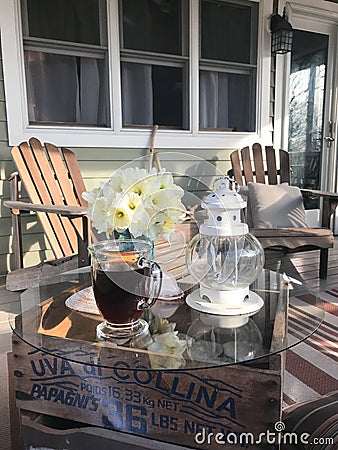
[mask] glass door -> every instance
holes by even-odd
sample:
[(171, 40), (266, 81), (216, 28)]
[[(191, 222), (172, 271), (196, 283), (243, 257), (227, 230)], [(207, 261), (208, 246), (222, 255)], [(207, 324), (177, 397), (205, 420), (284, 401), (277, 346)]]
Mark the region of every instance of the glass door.
[[(323, 158), (323, 146), (326, 142), (324, 138), (325, 102), (325, 95), (327, 84), (327, 70), (329, 35), (299, 30), (295, 29), (291, 57), (289, 88), (289, 124), (288, 147), (292, 169), (291, 178), (292, 184), (303, 188), (320, 189), (325, 186), (326, 180), (322, 180)], [(316, 199), (306, 198), (306, 208), (317, 208), (319, 203)]]
[[(337, 124), (338, 114), (337, 101), (338, 97), (337, 84), (338, 79), (337, 54), (337, 43), (338, 13), (326, 9), (313, 0), (306, 6), (292, 1), (288, 3), (289, 20), (293, 27), (294, 33), (294, 39), (291, 57), (287, 59), (284, 68), (286, 89), (281, 88), (279, 92), (281, 104), (285, 105), (285, 113), (283, 117), (281, 146), (286, 145), (290, 154), (292, 175), (292, 183), (301, 187), (326, 190), (337, 193)], [(307, 209), (315, 209), (320, 206), (318, 200), (309, 197), (305, 202)]]

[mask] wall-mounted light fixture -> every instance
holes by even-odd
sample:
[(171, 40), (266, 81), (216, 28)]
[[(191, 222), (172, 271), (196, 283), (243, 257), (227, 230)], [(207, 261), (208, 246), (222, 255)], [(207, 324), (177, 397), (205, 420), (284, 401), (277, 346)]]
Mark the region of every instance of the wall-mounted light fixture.
[(287, 21), (286, 16), (285, 8), (284, 7), (283, 16), (276, 14), (271, 17), (270, 25), (271, 37), (271, 50), (272, 54), (284, 54), (290, 52), (292, 48), (293, 33), (293, 29), (290, 23)]

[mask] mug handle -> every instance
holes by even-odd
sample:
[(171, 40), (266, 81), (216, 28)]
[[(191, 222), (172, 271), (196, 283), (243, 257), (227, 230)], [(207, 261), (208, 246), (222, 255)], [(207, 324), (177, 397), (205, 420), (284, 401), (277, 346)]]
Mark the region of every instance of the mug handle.
[(137, 309), (140, 310), (146, 309), (154, 305), (159, 295), (162, 283), (162, 271), (160, 267), (156, 262), (148, 260), (144, 257), (141, 257), (137, 262), (139, 268), (149, 268), (150, 275), (147, 288), (148, 292), (147, 299), (143, 299), (138, 302)]

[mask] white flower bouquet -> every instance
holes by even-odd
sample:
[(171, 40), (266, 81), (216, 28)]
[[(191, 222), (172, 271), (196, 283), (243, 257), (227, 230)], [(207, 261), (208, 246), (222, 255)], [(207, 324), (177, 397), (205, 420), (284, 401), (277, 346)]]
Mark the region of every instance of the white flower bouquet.
[(84, 192), (83, 197), (88, 203), (92, 225), (99, 233), (105, 233), (108, 238), (115, 233), (128, 233), (135, 238), (143, 236), (155, 241), (161, 236), (168, 240), (168, 236), (175, 224), (179, 222), (181, 217), (185, 215), (186, 209), (181, 200), (184, 193), (183, 189), (175, 184), (171, 173), (167, 172), (163, 169), (159, 172), (155, 169), (148, 170), (137, 168), (119, 169), (109, 180), (91, 191)]

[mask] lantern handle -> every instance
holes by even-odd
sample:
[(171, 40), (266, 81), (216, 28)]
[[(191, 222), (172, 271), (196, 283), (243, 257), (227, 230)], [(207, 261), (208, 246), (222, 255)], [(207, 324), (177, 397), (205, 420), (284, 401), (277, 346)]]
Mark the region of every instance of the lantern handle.
[[(226, 175), (218, 177), (214, 180), (213, 186), (213, 190), (221, 189), (225, 188), (229, 190), (231, 185), (231, 190), (237, 192), (235, 193), (239, 193), (240, 189), (240, 186), (238, 182), (233, 178), (232, 178)], [(220, 182), (220, 183), (218, 187), (218, 182)]]

